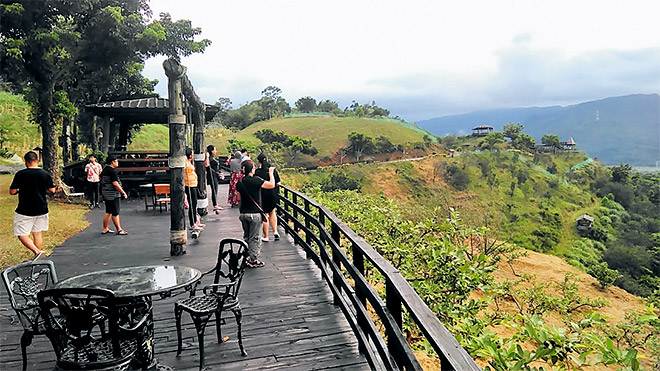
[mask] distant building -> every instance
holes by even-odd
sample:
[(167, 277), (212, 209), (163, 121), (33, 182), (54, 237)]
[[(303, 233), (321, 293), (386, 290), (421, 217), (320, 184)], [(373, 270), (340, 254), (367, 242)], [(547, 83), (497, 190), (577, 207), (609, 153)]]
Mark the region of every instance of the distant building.
[(582, 215), (576, 219), (576, 229), (579, 231), (586, 231), (590, 230), (592, 226), (595, 218), (587, 214), (584, 214)]
[(562, 142), (560, 143), (562, 147), (563, 150), (574, 150), (576, 146), (576, 142), (574, 141), (572, 137), (570, 137), (568, 142)]
[(478, 137), (485, 136), (489, 133), (493, 131), (493, 127), (486, 125), (481, 125), (472, 129), (473, 131), (472, 135)]

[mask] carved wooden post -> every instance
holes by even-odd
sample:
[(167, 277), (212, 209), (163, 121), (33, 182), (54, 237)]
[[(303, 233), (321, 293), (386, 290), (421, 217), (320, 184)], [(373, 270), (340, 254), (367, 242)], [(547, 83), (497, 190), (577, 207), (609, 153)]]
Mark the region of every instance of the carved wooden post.
[(169, 160), (171, 197), (170, 255), (175, 256), (186, 254), (187, 233), (185, 226), (184, 189), (185, 143), (186, 119), (183, 113), (182, 95), (182, 79), (185, 75), (187, 69), (171, 58), (162, 63), (168, 79), (168, 91), (170, 114), (168, 118), (170, 142)]

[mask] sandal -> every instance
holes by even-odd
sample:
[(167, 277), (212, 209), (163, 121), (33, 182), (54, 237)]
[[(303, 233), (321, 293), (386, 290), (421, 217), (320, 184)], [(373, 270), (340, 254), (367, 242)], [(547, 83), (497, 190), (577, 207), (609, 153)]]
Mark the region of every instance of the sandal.
[(117, 230), (117, 235), (128, 235), (128, 232), (127, 232), (123, 230), (119, 230), (118, 232)]
[(115, 233), (113, 230), (108, 229), (107, 231), (102, 231), (102, 234)]

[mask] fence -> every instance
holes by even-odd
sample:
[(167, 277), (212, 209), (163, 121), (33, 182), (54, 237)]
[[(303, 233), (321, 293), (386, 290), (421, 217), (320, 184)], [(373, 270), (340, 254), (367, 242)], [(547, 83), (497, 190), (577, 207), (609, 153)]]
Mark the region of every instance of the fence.
[[(449, 370), (481, 370), (474, 361), (442, 324), (409, 284), (401, 273), (327, 209), (306, 196), (287, 187), (281, 187), (279, 209), (280, 223), (296, 244), (303, 247), (309, 259), (315, 262), (333, 295), (335, 304), (341, 308), (360, 343), (360, 351), (365, 354), (372, 368), (389, 370), (398, 369), (423, 370), (412, 350), (402, 330), (404, 310), (421, 331), (440, 358), (441, 368)], [(384, 301), (365, 277), (365, 264), (371, 264), (385, 279), (385, 296)], [(380, 334), (379, 325), (383, 328), (385, 337)], [(344, 250), (342, 243), (349, 248)], [(372, 315), (378, 319), (373, 321)]]

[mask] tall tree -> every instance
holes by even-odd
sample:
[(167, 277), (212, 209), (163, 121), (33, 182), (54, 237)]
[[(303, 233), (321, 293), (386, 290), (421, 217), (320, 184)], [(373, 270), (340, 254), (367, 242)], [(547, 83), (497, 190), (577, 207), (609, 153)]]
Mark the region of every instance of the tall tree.
[(373, 153), (374, 148), (374, 144), (372, 138), (361, 133), (355, 132), (351, 132), (348, 136), (349, 144), (348, 149), (349, 153), (353, 153), (358, 163), (363, 155), (367, 155)]
[(541, 140), (542, 144), (558, 148), (560, 147), (560, 141), (558, 135), (552, 134), (544, 134)]
[(523, 124), (508, 123), (503, 126), (503, 136), (509, 138), (512, 142), (516, 141), (516, 140), (524, 128)]
[[(185, 30), (191, 25), (172, 22), (168, 14), (161, 14), (161, 20), (148, 23), (151, 12), (145, 0), (45, 0), (37, 2), (26, 0), (0, 0), (0, 71), (3, 78), (24, 94), (32, 92), (35, 98), (33, 110), (42, 129), (44, 168), (50, 172), (54, 178), (59, 179), (56, 134), (53, 119), (53, 94), (59, 90), (70, 91), (77, 90), (77, 94), (70, 94), (74, 101), (87, 100), (94, 84), (102, 89), (95, 89), (98, 95), (113, 89), (126, 73), (140, 65), (148, 56), (160, 54), (186, 55), (203, 50), (211, 41), (205, 40), (196, 43), (192, 38), (201, 31), (197, 29)], [(138, 70), (130, 76), (136, 77), (140, 75)], [(145, 80), (138, 78), (144, 88)]]

